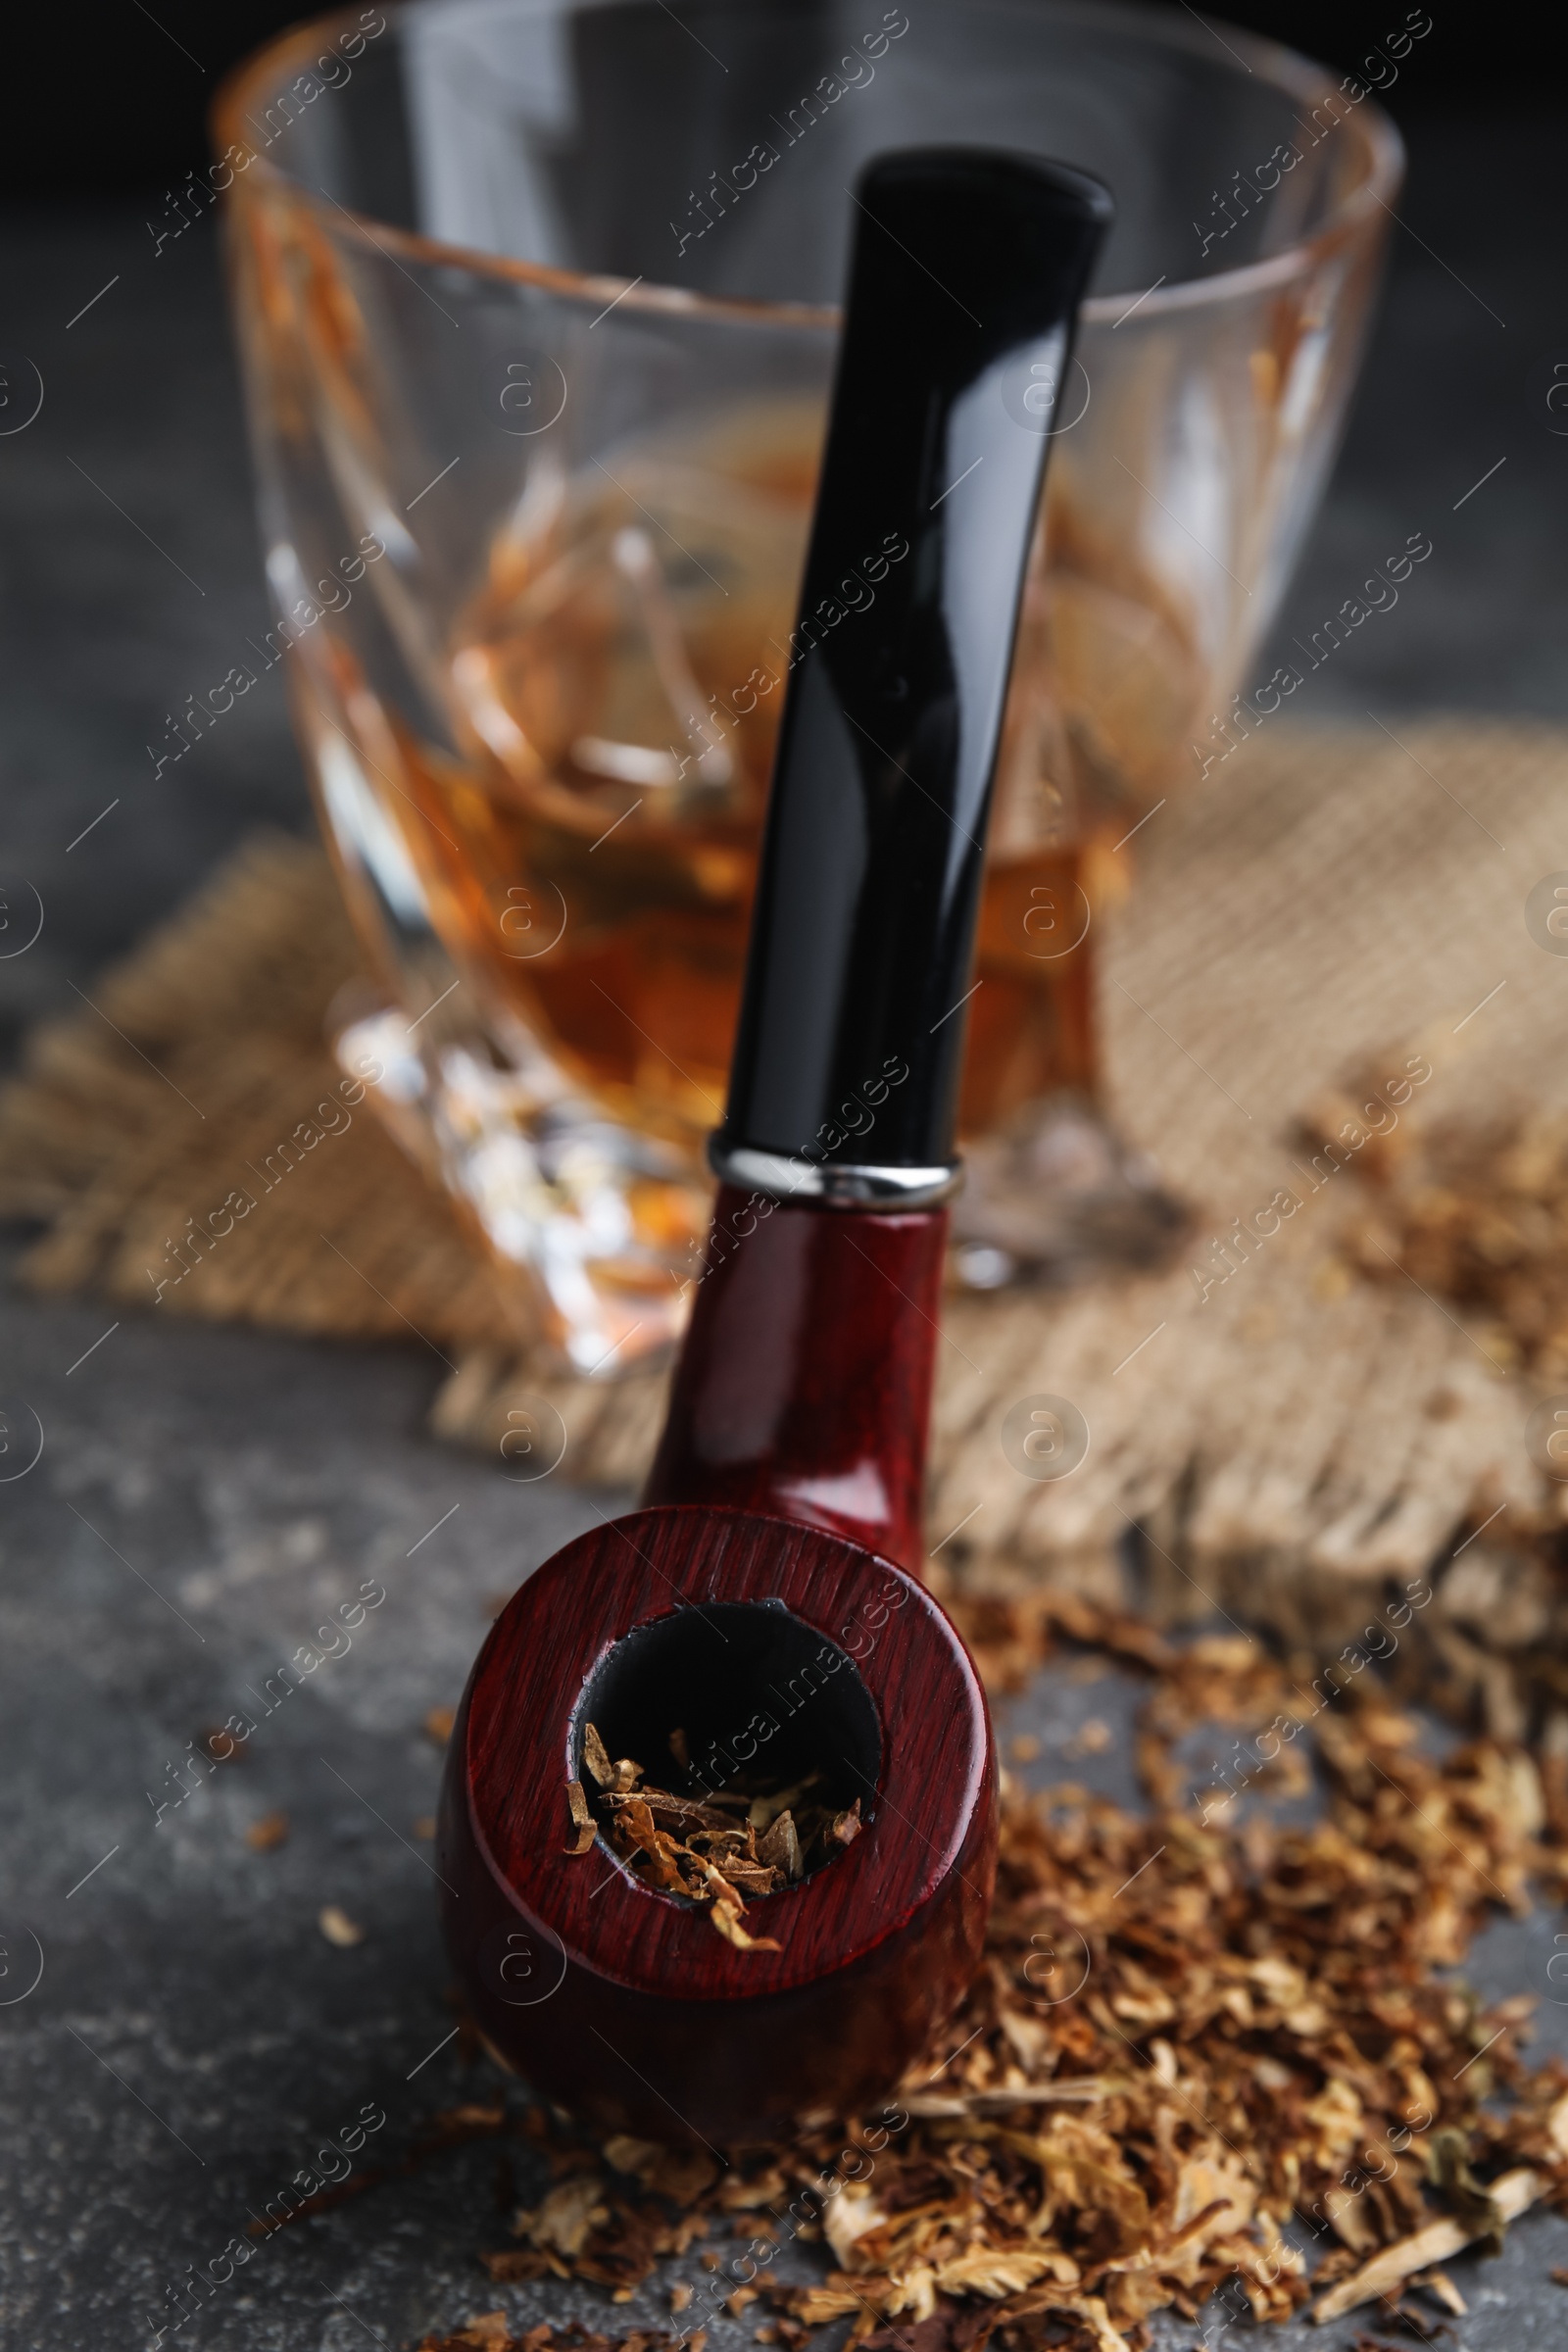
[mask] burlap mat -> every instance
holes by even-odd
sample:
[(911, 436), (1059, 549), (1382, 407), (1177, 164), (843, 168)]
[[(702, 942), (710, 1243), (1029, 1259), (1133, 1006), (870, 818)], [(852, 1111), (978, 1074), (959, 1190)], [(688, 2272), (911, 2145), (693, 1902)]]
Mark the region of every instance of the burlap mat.
[[(940, 1568), (1004, 1582), (1048, 1571), (1114, 1598), (1125, 1529), (1143, 1523), (1167, 1610), (1210, 1596), (1252, 1619), (1271, 1613), (1306, 1633), (1363, 1607), (1369, 1582), (1423, 1570), (1462, 1529), (1505, 1505), (1504, 1529), (1554, 1522), (1559, 1494), (1533, 1470), (1521, 1434), (1535, 1392), (1497, 1370), (1461, 1318), (1406, 1282), (1372, 1287), (1348, 1278), (1332, 1245), (1357, 1178), (1329, 1180), (1203, 1298), (1192, 1267), (1220, 1268), (1209, 1242), (1256, 1219), (1282, 1186), (1308, 1194), (1293, 1123), (1317, 1093), (1349, 1073), (1431, 1060), (1405, 1116), (1481, 1121), (1522, 1104), (1568, 1107), (1568, 961), (1542, 952), (1526, 931), (1523, 903), (1534, 881), (1568, 862), (1568, 735), (1468, 720), (1352, 731), (1279, 726), (1162, 808), (1140, 831), (1134, 895), (1102, 928), (1101, 1001), (1113, 1109), (1199, 1211), (1198, 1240), (1170, 1271), (1058, 1296), (1038, 1292), (949, 1298), (941, 1354), (928, 1528)], [(248, 847), (190, 906), (92, 990), (90, 1007), (43, 1030), (0, 1106), (0, 1209), (47, 1221), (23, 1269), (40, 1290), (93, 1288), (117, 1303), (344, 1337), (416, 1337), (451, 1369), (433, 1411), (442, 1434), (497, 1450), (514, 1412), (547, 1396), (569, 1431), (561, 1476), (623, 1485), (638, 1477), (661, 1420), (662, 1383), (649, 1375), (606, 1387), (549, 1378), (530, 1362), (485, 1266), (450, 1210), (362, 1107), (154, 1308), (172, 1241), (258, 1170), (337, 1076), (321, 1043), (323, 1012), (357, 959), (323, 857), (317, 848), (273, 837)], [(1093, 1432), (1089, 1457), (1069, 1480), (1035, 1484), (1009, 1467), (999, 1439), (1007, 1406), (1040, 1391), (1071, 1399)]]

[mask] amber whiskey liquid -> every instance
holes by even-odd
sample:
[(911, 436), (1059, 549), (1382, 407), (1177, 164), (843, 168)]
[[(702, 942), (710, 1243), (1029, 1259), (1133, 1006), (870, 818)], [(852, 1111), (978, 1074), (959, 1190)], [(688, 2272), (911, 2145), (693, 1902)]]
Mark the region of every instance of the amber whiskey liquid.
[[(700, 466), (673, 447), (647, 449), (585, 480), (536, 475), (525, 500), (491, 546), (485, 581), (464, 610), (448, 661), (461, 756), (439, 756), (399, 728), (380, 754), (403, 769), (392, 803), (449, 945), (497, 1008), (518, 1016), (565, 1070), (621, 1118), (692, 1147), (722, 1112), (765, 801), (815, 475), (815, 419), (785, 408), (704, 439)], [(1096, 1062), (1087, 938), (1093, 871), (1104, 843), (1085, 821), (1051, 686), (1048, 612), (1037, 584), (1027, 600), (983, 897), (960, 1119), (966, 1134), (986, 1133), (1055, 1089), (1093, 1093)]]

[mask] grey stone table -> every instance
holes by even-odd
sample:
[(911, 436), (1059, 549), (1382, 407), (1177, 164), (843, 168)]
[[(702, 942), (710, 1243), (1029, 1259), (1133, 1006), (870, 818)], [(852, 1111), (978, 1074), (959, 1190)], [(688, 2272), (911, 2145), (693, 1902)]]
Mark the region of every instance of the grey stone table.
[[(313, 1347), (26, 1299), (0, 1295), (0, 2344), (71, 2352), (151, 2344), (186, 2265), (209, 2262), (336, 2128), (381, 2111), (380, 2148), (400, 2152), (433, 2112), (495, 2086), (461, 2069), (434, 1923), (432, 1853), (416, 1825), (431, 1812), (440, 1761), (421, 1719), (455, 1697), (496, 1600), (564, 1539), (623, 1498), (508, 1483), (502, 1466), (440, 1448), (422, 1427), (439, 1367), (421, 1351)], [(26, 429), (0, 435), (0, 671), (5, 679), (0, 880), (38, 891), (46, 919), (35, 947), (0, 964), (0, 1047), (63, 1005), (257, 822), (309, 822), (277, 681), (266, 681), (179, 770), (155, 781), (145, 749), (188, 691), (221, 672), (265, 623), (237, 401), (211, 243), (197, 228), (155, 260), (136, 208), (14, 210), (3, 242), (6, 419), (39, 372), (44, 406)], [(1554, 122), (1520, 108), (1504, 117), (1418, 121), (1389, 306), (1333, 491), (1277, 636), (1308, 634), (1410, 530), (1435, 540), (1420, 586), (1309, 680), (1313, 712), (1386, 716), (1436, 705), (1564, 716), (1568, 449), (1530, 402), (1532, 368), (1568, 351), (1568, 320), (1553, 307), (1562, 244)], [(166, 2339), (215, 2352), (343, 2352), (368, 2338), (392, 2346), (481, 2310), (607, 2312), (573, 2290), (492, 2287), (475, 2260), (529, 2180), (498, 2181), (495, 2147), (477, 2141), (270, 2240), (203, 2314)], [(1544, 2218), (1519, 2227), (1499, 2263), (1456, 2265), (1473, 2307), (1458, 2335), (1470, 2352), (1563, 2340), (1568, 2301), (1545, 2274), (1568, 2255), (1568, 2229)], [(259, 1723), (247, 1755), (174, 1806), (175, 1769), (203, 1729), (254, 1704), (275, 1668), (366, 1587), (378, 1593), (345, 1651)], [(1553, 1917), (1489, 1930), (1473, 1971), (1489, 1992), (1549, 1991)], [(1015, 1723), (1059, 1742), (1091, 1695), (1054, 1675), (1017, 1704)], [(243, 1832), (274, 1808), (293, 1824), (285, 1844), (258, 1852)], [(1348, 2343), (1355, 2325), (1276, 2333), (1279, 2348)], [(329, 1943), (317, 1921), (334, 1903), (364, 1931), (351, 1948)], [(1127, 1711), (1135, 1694), (1113, 1679), (1093, 1688), (1094, 1712)], [(1541, 2043), (1568, 2047), (1567, 2013), (1544, 2001)], [(657, 2323), (666, 2302), (650, 2288), (615, 2317)], [(740, 2352), (751, 2328), (723, 2322), (713, 2352)], [(1160, 2326), (1163, 2348), (1203, 2332)]]
[[(552, 1548), (616, 1501), (551, 1483), (525, 1489), (421, 1434), (431, 1376), (412, 1355), (319, 1348), (157, 1322), (110, 1322), (93, 1306), (38, 1307), (12, 1299), (3, 1310), (6, 1377), (37, 1421), (10, 1407), (20, 1475), (0, 1489), (0, 1783), (5, 1788), (0, 2084), (5, 2110), (0, 2341), (55, 2351), (151, 2344), (187, 2265), (206, 2265), (366, 2106), (386, 2117), (366, 2161), (400, 2153), (443, 2106), (494, 2095), (500, 2077), (461, 2064), (436, 1931), (432, 1851), (416, 1825), (433, 1810), (440, 1755), (420, 1728), (430, 1707), (453, 1702), (496, 1602)], [(395, 2347), (480, 2311), (612, 2316), (578, 2288), (491, 2286), (476, 2256), (501, 2243), (525, 2172), (498, 2186), (495, 2145), (480, 2140), (267, 2241), (201, 2317), (167, 2339), (212, 2352), (348, 2352), (367, 2332)], [(1473, 2352), (1561, 2341), (1564, 2310), (1544, 2274), (1568, 2255), (1568, 2225), (1544, 2217), (1516, 2229), (1500, 2263), (1455, 2265), (1474, 2306), (1461, 2340)], [(1062, 1778), (1062, 1750), (1091, 1712), (1114, 1727), (1109, 1747), (1069, 1772), (1130, 1804), (1130, 1682), (1053, 1671), (1004, 1712), (1003, 1736), (1031, 1730), (1043, 1743), (1034, 1778)], [(1545, 1974), (1559, 1921), (1544, 1915), (1488, 1930), (1471, 1972), (1491, 1996), (1530, 1986), (1544, 1995), (1539, 2047), (1568, 2051), (1568, 2020)], [(351, 1642), (284, 1701), (275, 1670), (346, 1605)], [(201, 1780), (188, 1743), (237, 1711), (256, 1726), (243, 1758)], [(1275, 2331), (1278, 2352), (1348, 2342), (1349, 2325)], [(287, 1842), (257, 1852), (243, 1832), (274, 1809), (290, 1817)], [(334, 1947), (317, 1923), (331, 1903), (364, 1932), (352, 1948)], [(668, 2305), (652, 2283), (614, 2322), (660, 2324)], [(751, 2346), (751, 2323), (722, 2320), (712, 2352)], [(1192, 2343), (1195, 2331), (1160, 2325), (1162, 2349)]]

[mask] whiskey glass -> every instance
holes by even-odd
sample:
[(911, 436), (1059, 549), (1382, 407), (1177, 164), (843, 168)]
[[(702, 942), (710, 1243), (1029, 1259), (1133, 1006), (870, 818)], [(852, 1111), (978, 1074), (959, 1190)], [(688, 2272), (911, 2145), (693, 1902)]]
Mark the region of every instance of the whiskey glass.
[[(710, 1197), (703, 1143), (721, 1111), (776, 720), (787, 681), (857, 172), (885, 148), (949, 140), (1033, 150), (1090, 170), (1110, 184), (1119, 210), (1051, 428), (1054, 442), (1009, 692), (967, 1030), (962, 1120), (970, 1183), (955, 1213), (956, 1276), (979, 1286), (1158, 1258), (1183, 1213), (1107, 1120), (1094, 1015), (1095, 918), (1128, 867), (1138, 821), (1204, 762), (1279, 599), (1323, 484), (1360, 354), (1402, 153), (1371, 94), (1248, 33), (1112, 0), (417, 0), (329, 17), (276, 40), (229, 79), (214, 111), (274, 627), (263, 658), (281, 663), (323, 831), (373, 979), (333, 1010), (336, 1049), (390, 1126), (484, 1239), (521, 1334), (544, 1332), (578, 1373), (607, 1378), (666, 1348), (677, 1332)], [(829, 626), (847, 625), (900, 553), (893, 531), (847, 579)]]

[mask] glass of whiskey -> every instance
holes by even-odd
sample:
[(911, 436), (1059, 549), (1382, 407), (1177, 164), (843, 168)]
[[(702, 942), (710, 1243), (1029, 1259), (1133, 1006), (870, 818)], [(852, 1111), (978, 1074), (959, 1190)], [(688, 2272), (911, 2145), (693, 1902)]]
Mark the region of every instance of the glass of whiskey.
[[(1136, 851), (1126, 837), (1211, 751), (1310, 521), (1352, 385), (1402, 156), (1372, 90), (1399, 70), (1384, 49), (1343, 83), (1271, 43), (1157, 11), (1065, 0), (798, 1), (419, 0), (334, 16), (279, 38), (229, 80), (214, 117), (268, 564), (297, 730), (325, 836), (372, 978), (335, 1012), (336, 1047), (397, 1135), (485, 1240), (518, 1322), (587, 1377), (608, 1378), (665, 1348), (679, 1329), (710, 1193), (702, 1148), (721, 1112), (774, 736), (789, 676), (857, 172), (884, 148), (951, 140), (1036, 150), (1097, 172), (1119, 207), (1066, 383), (1021, 392), (1017, 423), (1055, 436), (1009, 689), (971, 998), (961, 1116), (970, 1181), (955, 1211), (956, 1276), (979, 1286), (1159, 1259), (1183, 1217), (1108, 1119), (1095, 1023), (1095, 923)], [(814, 627), (849, 629), (908, 548), (892, 517)]]

